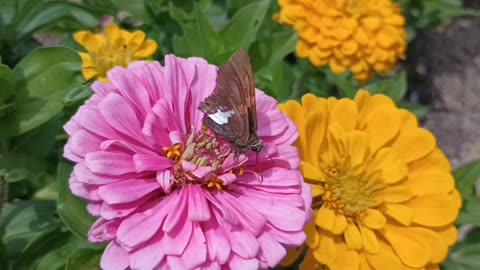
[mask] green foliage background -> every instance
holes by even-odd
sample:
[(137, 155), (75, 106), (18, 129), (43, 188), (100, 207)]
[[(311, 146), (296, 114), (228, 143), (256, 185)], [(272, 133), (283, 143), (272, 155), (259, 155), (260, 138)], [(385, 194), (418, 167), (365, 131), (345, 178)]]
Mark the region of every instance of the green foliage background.
[[(90, 84), (81, 77), (81, 60), (76, 52), (79, 48), (72, 39), (72, 33), (79, 30), (99, 29), (99, 19), (110, 14), (126, 29), (141, 29), (159, 44), (159, 49), (153, 58), (161, 62), (165, 54), (173, 53), (179, 56), (200, 56), (215, 64), (222, 64), (240, 47), (249, 51), (255, 74), (256, 85), (281, 102), (290, 99), (298, 99), (307, 92), (322, 96), (353, 97), (360, 86), (348, 73), (340, 75), (332, 74), (328, 68), (314, 68), (307, 60), (297, 58), (294, 53), (298, 35), (290, 28), (273, 21), (272, 16), (279, 9), (275, 0), (201, 0), (197, 1), (179, 0), (84, 0), (80, 5), (67, 1), (27, 0), (0, 0), (0, 199), (2, 203), (0, 223), (0, 269), (34, 269), (39, 270), (72, 269), (97, 269), (104, 244), (93, 244), (86, 241), (87, 232), (94, 220), (86, 211), (86, 202), (72, 195), (68, 188), (68, 178), (73, 166), (62, 158), (62, 150), (67, 138), (62, 127), (91, 93)], [(480, 200), (475, 191), (475, 184), (480, 176), (480, 161), (473, 161), (457, 169), (454, 173), (464, 204), (456, 224), (471, 229), (452, 249), (442, 269), (480, 269)], [(455, 16), (476, 15), (474, 11), (464, 9), (460, 0), (399, 0), (408, 22), (407, 28), (409, 41), (413, 41), (419, 31), (447, 23)], [(391, 73), (373, 78), (363, 87), (374, 93), (382, 93), (391, 97), (401, 107), (407, 108), (421, 118), (429, 111), (427, 106), (407, 101), (404, 97), (408, 91), (408, 72), (402, 68)], [(37, 37), (38, 33), (62, 34), (64, 38), (60, 47), (42, 48)], [(125, 18), (116, 15), (126, 10), (130, 14)]]

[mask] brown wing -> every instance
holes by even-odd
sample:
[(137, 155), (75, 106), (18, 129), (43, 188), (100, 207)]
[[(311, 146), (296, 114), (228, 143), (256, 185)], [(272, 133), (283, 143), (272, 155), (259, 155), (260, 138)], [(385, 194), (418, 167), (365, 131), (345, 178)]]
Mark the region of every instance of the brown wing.
[(229, 61), (219, 67), (217, 79), (217, 91), (208, 97), (200, 104), (199, 109), (210, 116), (217, 114), (220, 116), (228, 117), (227, 122), (217, 121), (205, 117), (204, 123), (216, 132), (222, 135), (232, 142), (238, 139), (242, 142), (248, 142), (250, 134), (250, 130), (256, 131), (257, 127), (256, 122), (255, 97), (255, 91), (252, 71), (250, 61), (247, 52), (243, 49), (236, 52)]

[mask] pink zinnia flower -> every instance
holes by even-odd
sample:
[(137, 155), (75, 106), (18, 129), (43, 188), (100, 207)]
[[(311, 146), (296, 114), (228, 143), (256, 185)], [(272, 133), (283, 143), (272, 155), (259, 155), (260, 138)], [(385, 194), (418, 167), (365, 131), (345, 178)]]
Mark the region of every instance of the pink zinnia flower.
[(258, 135), (264, 141), (264, 150), (257, 154), (251, 151), (236, 157), (229, 143), (202, 127), (203, 113), (197, 109), (199, 103), (215, 90), (217, 68), (198, 58), (184, 59), (166, 55), (164, 67), (158, 63), (136, 62), (127, 68), (117, 67), (108, 72), (109, 83), (95, 82), (92, 87), (95, 93), (64, 127), (70, 136), (63, 155), (76, 163), (70, 179), (70, 188), (74, 194), (89, 201), (88, 212), (99, 217), (88, 233), (91, 242), (110, 241), (101, 259), (101, 268), (106, 269), (253, 269), (274, 267), (286, 254), (285, 247), (301, 245), (305, 239), (303, 227), (309, 217), (311, 192), (298, 171), (299, 159), (296, 148), (290, 145), (298, 138), (294, 123), (278, 109), (274, 99), (257, 90)]

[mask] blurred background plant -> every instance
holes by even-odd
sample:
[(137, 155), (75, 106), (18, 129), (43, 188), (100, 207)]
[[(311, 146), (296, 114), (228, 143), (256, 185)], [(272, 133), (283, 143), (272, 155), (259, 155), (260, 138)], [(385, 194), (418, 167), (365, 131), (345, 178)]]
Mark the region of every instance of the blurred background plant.
[[(308, 60), (297, 57), (294, 52), (299, 38), (295, 30), (272, 19), (279, 10), (279, 4), (273, 0), (140, 0), (136, 1), (120, 0), (51, 1), (43, 0), (0, 0), (0, 195), (1, 201), (0, 240), (0, 269), (98, 269), (98, 261), (105, 245), (86, 242), (87, 232), (94, 220), (85, 210), (86, 203), (72, 195), (68, 188), (68, 178), (73, 166), (61, 158), (67, 136), (61, 127), (77, 109), (91, 94), (90, 82), (83, 79), (81, 72), (82, 61), (76, 52), (83, 49), (73, 39), (73, 33), (82, 30), (101, 32), (106, 23), (114, 22), (126, 30), (141, 30), (158, 44), (158, 50), (151, 58), (162, 61), (164, 54), (173, 53), (181, 57), (200, 56), (215, 64), (222, 64), (239, 48), (248, 49), (255, 74), (256, 86), (281, 102), (291, 99), (298, 99), (307, 92), (320, 96), (353, 97), (360, 86), (373, 93), (382, 93), (391, 97), (399, 106), (410, 110), (421, 119), (428, 113), (429, 104), (420, 104), (415, 90), (408, 86), (413, 72), (400, 62), (392, 72), (375, 75), (367, 81), (357, 82), (349, 71), (342, 74), (332, 73), (328, 67), (314, 67)], [(456, 225), (462, 228), (461, 238), (441, 267), (447, 269), (480, 269), (480, 213), (480, 202), (475, 186), (480, 174), (480, 161), (473, 161), (456, 169), (454, 173), (464, 203)], [(398, 0), (406, 20), (407, 41), (412, 43), (424, 31), (445, 25), (458, 16), (478, 15), (478, 11), (464, 8), (461, 0)], [(415, 53), (407, 49), (407, 59), (416, 58)]]

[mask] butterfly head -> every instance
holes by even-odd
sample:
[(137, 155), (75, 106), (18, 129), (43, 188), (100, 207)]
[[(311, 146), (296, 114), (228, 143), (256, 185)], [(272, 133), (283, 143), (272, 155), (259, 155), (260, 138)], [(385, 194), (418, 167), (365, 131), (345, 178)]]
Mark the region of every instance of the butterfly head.
[(263, 142), (260, 140), (258, 140), (254, 142), (250, 145), (250, 149), (253, 151), (258, 153), (259, 152), (263, 149)]

